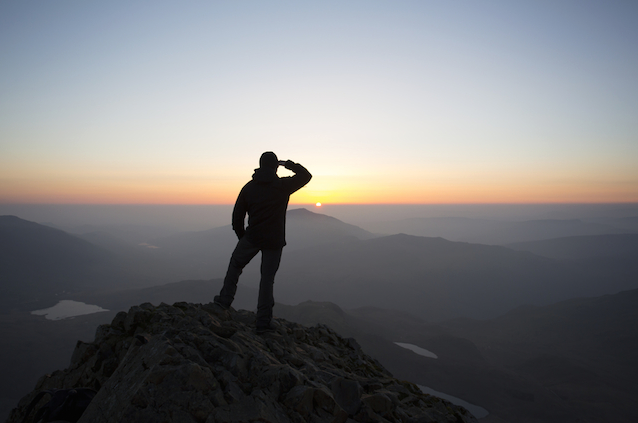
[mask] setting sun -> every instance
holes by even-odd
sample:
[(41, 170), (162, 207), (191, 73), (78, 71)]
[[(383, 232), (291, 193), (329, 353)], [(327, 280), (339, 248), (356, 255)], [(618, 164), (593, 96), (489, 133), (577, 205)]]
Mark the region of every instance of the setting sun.
[(321, 202), (317, 202), (316, 205), (316, 207), (321, 207), (322, 206)]

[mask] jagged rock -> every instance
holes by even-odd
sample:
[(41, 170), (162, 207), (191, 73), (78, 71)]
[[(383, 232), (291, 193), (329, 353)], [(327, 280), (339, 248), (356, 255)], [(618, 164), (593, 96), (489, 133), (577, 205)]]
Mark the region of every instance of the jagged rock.
[(354, 339), (343, 339), (326, 326), (306, 327), (280, 319), (275, 319), (276, 332), (259, 336), (254, 331), (255, 314), (245, 311), (223, 311), (211, 304), (200, 305), (184, 303), (153, 305), (146, 303), (117, 314), (111, 324), (99, 326), (93, 343), (78, 342), (69, 368), (40, 378), (33, 392), (23, 398), (10, 415), (8, 422), (21, 422), (29, 402), (43, 389), (87, 387), (97, 390), (97, 394), (78, 423), (171, 422), (176, 423), (265, 422), (289, 423), (314, 422), (471, 422), (476, 421), (466, 410), (441, 399), (424, 394), (413, 384), (395, 379), (375, 360), (364, 354)]

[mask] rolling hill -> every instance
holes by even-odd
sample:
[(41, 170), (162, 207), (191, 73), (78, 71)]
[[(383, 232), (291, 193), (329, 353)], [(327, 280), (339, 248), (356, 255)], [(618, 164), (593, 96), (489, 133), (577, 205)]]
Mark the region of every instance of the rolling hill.
[(41, 306), (34, 304), (41, 300), (51, 303), (51, 297), (62, 293), (101, 289), (107, 286), (111, 288), (122, 287), (131, 282), (130, 278), (121, 270), (115, 257), (105, 250), (65, 232), (12, 216), (0, 216), (0, 309), (15, 308), (32, 308)]
[(436, 320), (464, 316), (483, 318), (494, 317), (518, 306), (526, 304), (544, 305), (573, 297), (602, 295), (636, 287), (638, 282), (632, 274), (619, 269), (613, 270), (614, 278), (605, 278), (604, 273), (611, 270), (602, 262), (595, 272), (567, 262), (539, 256), (525, 251), (515, 251), (506, 247), (454, 242), (439, 238), (418, 237), (406, 235), (395, 235), (373, 239), (314, 247), (285, 254), (277, 279), (278, 300), (284, 303), (295, 304), (306, 300), (329, 301), (346, 308), (369, 306), (404, 310), (428, 320)]

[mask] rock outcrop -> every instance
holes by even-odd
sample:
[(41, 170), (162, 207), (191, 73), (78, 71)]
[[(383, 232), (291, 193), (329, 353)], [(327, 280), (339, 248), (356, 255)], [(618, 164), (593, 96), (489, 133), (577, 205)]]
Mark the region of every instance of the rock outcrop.
[(254, 332), (254, 314), (246, 311), (224, 311), (211, 304), (177, 303), (173, 305), (145, 303), (118, 314), (110, 325), (99, 326), (93, 343), (78, 342), (68, 369), (41, 377), (33, 392), (23, 398), (7, 422), (21, 422), (31, 400), (43, 389), (86, 387), (95, 389), (98, 393), (80, 419), (80, 423), (142, 422), (203, 423), (231, 422), (476, 422), (467, 410), (439, 398), (424, 394), (412, 383), (396, 380), (375, 360), (364, 354), (355, 340), (342, 338), (326, 326), (306, 327), (280, 319), (274, 319), (275, 332), (259, 335)]

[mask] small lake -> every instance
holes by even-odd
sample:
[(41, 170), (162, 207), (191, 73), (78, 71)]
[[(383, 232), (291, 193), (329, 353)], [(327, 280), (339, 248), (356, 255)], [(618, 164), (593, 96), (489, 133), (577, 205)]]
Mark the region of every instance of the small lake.
[(438, 357), (437, 355), (432, 352), (415, 345), (407, 343), (405, 343), (393, 342), (397, 345), (403, 348), (408, 349), (414, 352), (419, 355), (431, 358), (437, 359)]
[(61, 300), (55, 306), (45, 309), (33, 311), (30, 314), (37, 315), (42, 315), (49, 320), (58, 320), (76, 317), (77, 316), (90, 314), (109, 310), (102, 308), (98, 306), (70, 300)]
[(446, 400), (456, 405), (462, 406), (468, 410), (472, 415), (478, 419), (485, 417), (490, 413), (487, 410), (481, 407), (467, 402), (463, 400), (453, 396), (440, 392), (434, 390), (428, 387), (420, 385), (417, 385), (424, 393), (438, 397)]

